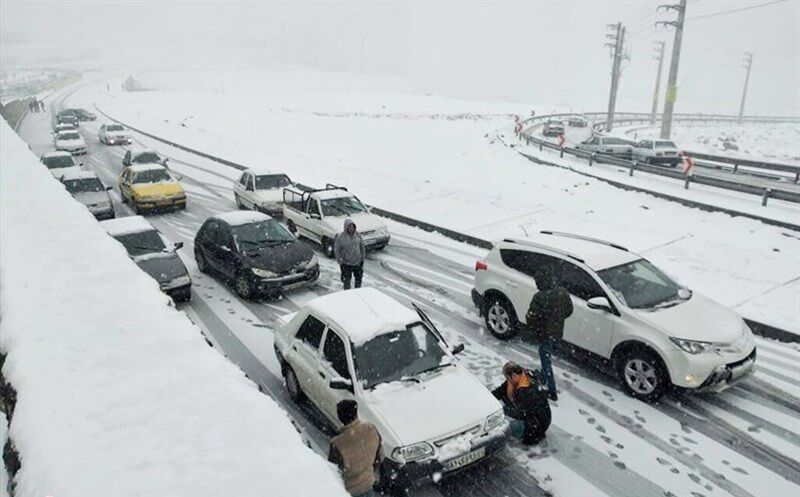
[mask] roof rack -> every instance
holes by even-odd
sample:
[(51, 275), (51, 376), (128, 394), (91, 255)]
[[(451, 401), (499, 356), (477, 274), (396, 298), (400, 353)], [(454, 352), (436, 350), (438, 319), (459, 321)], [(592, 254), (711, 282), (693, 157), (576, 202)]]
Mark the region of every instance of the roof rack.
[(579, 262), (585, 264), (585, 261), (581, 258), (569, 252), (549, 246), (533, 242), (514, 239), (504, 239), (503, 241), (507, 243), (512, 243), (517, 244), (548, 250), (570, 258)]
[(341, 190), (347, 191), (349, 190), (345, 187), (338, 186), (330, 183), (326, 183), (326, 186), (324, 190), (340, 189)]
[(565, 237), (598, 243), (613, 247), (614, 248), (628, 252), (629, 250), (625, 247), (618, 244), (595, 238), (575, 234), (553, 231), (545, 230), (539, 232), (542, 234)]

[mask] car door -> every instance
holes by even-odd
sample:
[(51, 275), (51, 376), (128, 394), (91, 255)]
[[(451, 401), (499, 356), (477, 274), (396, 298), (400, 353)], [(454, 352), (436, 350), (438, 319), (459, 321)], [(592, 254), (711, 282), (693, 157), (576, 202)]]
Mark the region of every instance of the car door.
[(532, 276), (536, 270), (535, 264), (531, 258), (531, 253), (523, 250), (507, 249), (500, 249), (500, 255), (504, 265), (499, 265), (497, 271), (503, 293), (509, 298), (517, 313), (517, 317), (520, 322), (525, 323), (525, 317), (536, 288), (535, 282)]
[(251, 209), (256, 210), (258, 201), (255, 188), (255, 175), (248, 172), (245, 185), (244, 192), (245, 205)]
[(564, 340), (577, 346), (606, 358), (610, 357), (610, 348), (615, 328), (619, 318), (614, 314), (604, 310), (588, 308), (588, 300), (595, 297), (609, 298), (593, 275), (583, 268), (569, 260), (552, 258), (557, 280), (570, 294), (573, 305), (573, 314), (565, 321)]
[(119, 182), (120, 194), (123, 200), (128, 200), (131, 198), (130, 189), (130, 180), (131, 172), (129, 169), (125, 169), (121, 174)]
[(300, 326), (290, 343), (287, 358), (294, 371), (302, 390), (306, 395), (316, 406), (321, 408), (319, 399), (320, 395), (318, 391), (321, 378), (319, 376), (319, 350), (326, 327), (325, 323), (310, 313)]
[(125, 154), (122, 161), (123, 165), (123, 167), (128, 167), (131, 163), (131, 152), (129, 149)]
[(235, 197), (239, 198), (241, 203), (244, 199), (245, 195), (245, 185), (247, 180), (248, 174), (246, 171), (240, 177), (234, 184), (233, 188)]
[[(353, 377), (350, 366), (351, 362), (348, 358), (347, 342), (329, 326), (326, 331), (321, 352), (317, 364), (317, 375), (312, 380), (317, 384), (315, 389), (319, 394), (318, 406), (323, 413), (338, 429), (341, 425), (338, 419), (336, 406), (340, 401), (353, 398), (352, 387)], [(351, 381), (351, 390), (340, 390), (330, 388), (330, 381), (336, 377)]]
[(301, 224), (298, 226), (302, 234), (308, 238), (317, 241), (321, 241), (320, 230), (321, 211), (317, 199), (310, 196), (307, 201), (305, 211), (300, 218)]
[(224, 275), (231, 278), (237, 274), (239, 269), (239, 264), (238, 249), (234, 241), (231, 229), (227, 224), (220, 222), (215, 230), (214, 241), (212, 245), (212, 249), (216, 263), (216, 269)]

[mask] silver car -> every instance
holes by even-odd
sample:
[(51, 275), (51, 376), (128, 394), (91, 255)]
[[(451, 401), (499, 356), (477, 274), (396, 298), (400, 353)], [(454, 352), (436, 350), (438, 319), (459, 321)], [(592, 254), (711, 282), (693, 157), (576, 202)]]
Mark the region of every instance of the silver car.
[(616, 137), (594, 136), (581, 143), (576, 145), (577, 149), (589, 152), (601, 154), (617, 156), (631, 159), (633, 146), (630, 141)]
[(90, 212), (99, 220), (110, 219), (115, 217), (113, 204), (108, 192), (112, 187), (105, 187), (92, 171), (71, 171), (67, 172), (61, 177), (61, 181), (69, 193), (79, 202), (85, 205)]

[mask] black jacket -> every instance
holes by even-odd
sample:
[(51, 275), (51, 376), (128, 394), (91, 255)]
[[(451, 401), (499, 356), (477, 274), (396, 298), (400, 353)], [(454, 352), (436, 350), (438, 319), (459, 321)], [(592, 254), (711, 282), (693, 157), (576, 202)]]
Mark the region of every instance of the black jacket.
[(509, 401), (507, 394), (507, 382), (503, 382), (499, 387), (492, 391), (493, 395), (504, 404), (504, 413), (511, 418), (522, 420), (525, 424), (523, 443), (535, 443), (543, 437), (551, 422), (551, 412), (548, 400), (548, 392), (539, 388), (540, 383), (538, 372), (527, 371), (528, 376), (531, 381), (531, 386), (516, 389), (512, 401)]
[(564, 321), (573, 314), (573, 305), (569, 294), (563, 287), (559, 286), (552, 272), (545, 271), (537, 275), (535, 279), (539, 290), (532, 298), (526, 317), (527, 323), (540, 340), (563, 340)]

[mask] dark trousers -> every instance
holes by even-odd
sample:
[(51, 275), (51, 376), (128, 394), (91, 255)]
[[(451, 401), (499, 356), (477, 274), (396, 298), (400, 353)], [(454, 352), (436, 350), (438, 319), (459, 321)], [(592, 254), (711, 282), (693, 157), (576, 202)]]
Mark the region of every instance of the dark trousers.
[(545, 340), (539, 343), (538, 349), (540, 357), (542, 373), (545, 379), (548, 389), (552, 394), (556, 394), (556, 387), (554, 375), (552, 368), (552, 360), (551, 358), (555, 344), (555, 341)]
[(340, 265), (341, 271), (341, 280), (342, 280), (344, 289), (351, 289), (351, 278), (355, 277), (355, 288), (360, 288), (362, 283), (363, 271), (363, 262), (358, 265), (350, 265), (342, 264)]

